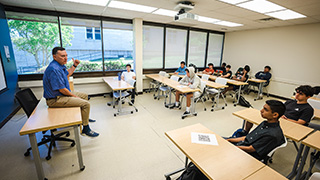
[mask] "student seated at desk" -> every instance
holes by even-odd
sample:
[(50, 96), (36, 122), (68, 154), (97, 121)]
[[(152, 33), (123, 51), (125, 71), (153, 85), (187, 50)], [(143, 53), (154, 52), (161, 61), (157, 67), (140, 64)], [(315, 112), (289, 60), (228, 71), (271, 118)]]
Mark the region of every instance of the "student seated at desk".
[[(242, 68), (242, 71), (240, 71), (238, 70), (236, 74), (233, 76), (232, 77), (233, 80), (245, 82), (247, 81), (249, 77), (248, 72), (250, 71), (250, 67), (247, 65), (246, 64), (244, 68)], [(230, 85), (226, 88), (225, 88), (224, 92), (221, 93), (225, 94), (227, 91), (234, 90), (240, 89), (239, 88), (239, 86)]]
[(231, 65), (227, 65), (226, 67), (226, 71), (222, 73), (221, 77), (226, 78), (231, 78), (232, 76)]
[[(308, 126), (310, 121), (313, 116), (314, 112), (313, 108), (308, 104), (307, 100), (312, 96), (314, 91), (312, 87), (308, 85), (302, 85), (295, 89), (296, 92), (295, 99), (286, 101), (284, 104), (286, 106), (286, 110), (284, 114), (281, 118), (303, 125)], [(246, 132), (249, 132), (253, 125), (252, 123), (248, 122), (246, 122), (245, 129)], [(313, 124), (310, 124), (311, 129), (315, 127), (312, 127), (317, 125)]]
[(271, 67), (269, 66), (265, 66), (264, 69), (264, 71), (260, 71), (255, 74), (255, 78), (258, 79), (267, 80), (267, 81), (264, 86), (267, 86), (269, 83), (270, 78), (271, 80), (272, 74), (270, 73)]
[(185, 62), (183, 61), (180, 62), (180, 66), (174, 73), (174, 74), (181, 75), (186, 75), (186, 73), (185, 69), (186, 71)]
[(207, 67), (203, 72), (203, 74), (207, 74), (210, 75), (214, 74), (215, 70), (213, 63), (209, 63), (208, 65), (208, 69)]
[[(186, 70), (187, 75), (182, 78), (179, 82), (179, 83), (183, 85), (188, 86), (193, 89), (198, 88), (199, 88), (201, 79), (196, 75), (194, 71), (195, 71), (194, 67), (188, 67)], [(186, 110), (184, 113), (184, 115), (186, 115), (190, 114), (191, 99), (194, 95), (196, 97), (200, 96), (200, 92), (196, 92), (194, 93), (190, 93), (186, 94), (186, 104), (187, 102)], [(179, 91), (176, 91), (176, 100), (174, 108), (179, 108), (180, 106), (180, 95), (183, 94)]]
[[(131, 79), (137, 80), (136, 79), (136, 75), (135, 73), (131, 71), (131, 66), (132, 65), (128, 64), (126, 66), (126, 71), (122, 72), (121, 77), (121, 79), (127, 82)], [(135, 96), (135, 89), (136, 88), (132, 89), (131, 100), (132, 104), (134, 104)]]
[(60, 107), (81, 107), (81, 112), (83, 128), (82, 133), (90, 137), (97, 137), (99, 134), (91, 130), (89, 126), (89, 121), (94, 122), (95, 120), (89, 119), (90, 108), (90, 104), (88, 101), (88, 95), (84, 93), (76, 92), (71, 92), (68, 79), (69, 76), (72, 75), (76, 68), (80, 64), (80, 60), (75, 60), (72, 58), (74, 64), (71, 68), (67, 70), (65, 65), (67, 62), (68, 56), (67, 58), (67, 53), (64, 48), (60, 47), (55, 47), (52, 51), (53, 58), (54, 60), (49, 64), (44, 73), (43, 78), (44, 98), (46, 98), (46, 102), (48, 106), (53, 108)]
[(239, 148), (256, 158), (256, 159), (261, 160), (265, 158), (270, 151), (279, 146), (285, 142), (283, 133), (280, 127), (279, 122), (279, 118), (284, 114), (286, 107), (282, 102), (275, 100), (268, 100), (261, 110), (261, 117), (268, 120), (261, 123), (250, 133), (248, 135), (236, 138), (232, 138), (226, 139), (230, 142), (234, 144)]

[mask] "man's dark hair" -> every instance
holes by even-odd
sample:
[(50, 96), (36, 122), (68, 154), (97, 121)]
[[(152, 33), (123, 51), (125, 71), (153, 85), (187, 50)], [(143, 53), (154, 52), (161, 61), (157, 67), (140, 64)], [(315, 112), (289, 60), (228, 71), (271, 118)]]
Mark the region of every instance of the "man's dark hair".
[(250, 71), (250, 66), (249, 65), (245, 65), (244, 69), (248, 72)]
[(226, 66), (226, 65), (225, 61), (223, 64), (222, 62), (222, 66)]
[(209, 63), (208, 66), (214, 66), (213, 63)]
[(314, 95), (314, 88), (310, 87), (312, 86), (306, 85), (302, 85), (298, 87), (294, 90), (297, 91), (299, 91), (303, 93), (307, 96), (311, 96), (310, 97)]
[(269, 69), (270, 72), (271, 68), (271, 67), (267, 65), (268, 66), (263, 67)]
[(185, 62), (183, 61), (181, 61), (180, 64), (184, 64), (185, 66)]
[(126, 67), (129, 66), (131, 69), (131, 64), (127, 64)]
[(225, 67), (231, 69), (231, 65), (228, 65)]
[(272, 113), (276, 113), (275, 112), (279, 114), (280, 115), (276, 118), (279, 119), (283, 114), (284, 116), (285, 110), (286, 112), (286, 108), (284, 104), (285, 103), (280, 102), (282, 101), (274, 100), (267, 100), (266, 102), (267, 106), (268, 104), (270, 108), (272, 112)]
[(186, 68), (185, 71), (189, 72), (189, 69)]
[(52, 55), (56, 55), (58, 51), (63, 51), (66, 49), (62, 47), (54, 47), (52, 50)]

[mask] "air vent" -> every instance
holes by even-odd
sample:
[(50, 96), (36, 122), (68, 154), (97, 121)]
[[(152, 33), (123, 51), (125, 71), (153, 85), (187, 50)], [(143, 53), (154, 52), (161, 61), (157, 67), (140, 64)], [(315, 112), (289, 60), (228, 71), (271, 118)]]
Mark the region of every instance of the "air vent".
[(275, 18), (271, 17), (269, 18), (265, 18), (257, 20), (257, 21), (262, 22), (268, 22), (278, 20)]

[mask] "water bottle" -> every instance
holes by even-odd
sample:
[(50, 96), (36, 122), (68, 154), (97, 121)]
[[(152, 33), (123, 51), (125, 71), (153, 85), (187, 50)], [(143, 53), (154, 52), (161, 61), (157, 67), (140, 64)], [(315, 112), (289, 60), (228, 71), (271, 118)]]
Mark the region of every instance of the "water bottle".
[(118, 81), (121, 81), (121, 72), (116, 73), (118, 74)]

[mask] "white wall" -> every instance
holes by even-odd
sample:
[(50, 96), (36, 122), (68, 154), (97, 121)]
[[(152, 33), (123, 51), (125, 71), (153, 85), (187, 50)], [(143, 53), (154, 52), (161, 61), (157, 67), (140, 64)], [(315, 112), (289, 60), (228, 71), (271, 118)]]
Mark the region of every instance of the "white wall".
[(273, 76), (269, 88), (269, 93), (286, 97), (290, 97), (296, 87), (302, 84), (316, 85), (320, 85), (320, 76), (319, 72), (320, 64), (320, 23), (315, 24), (299, 25), (273, 28), (235, 32), (226, 33), (224, 48), (223, 61), (232, 66), (232, 72), (236, 71), (239, 66), (250, 65), (251, 69), (251, 75), (254, 75), (257, 71), (262, 70), (265, 65), (270, 65), (272, 69), (271, 72)]

